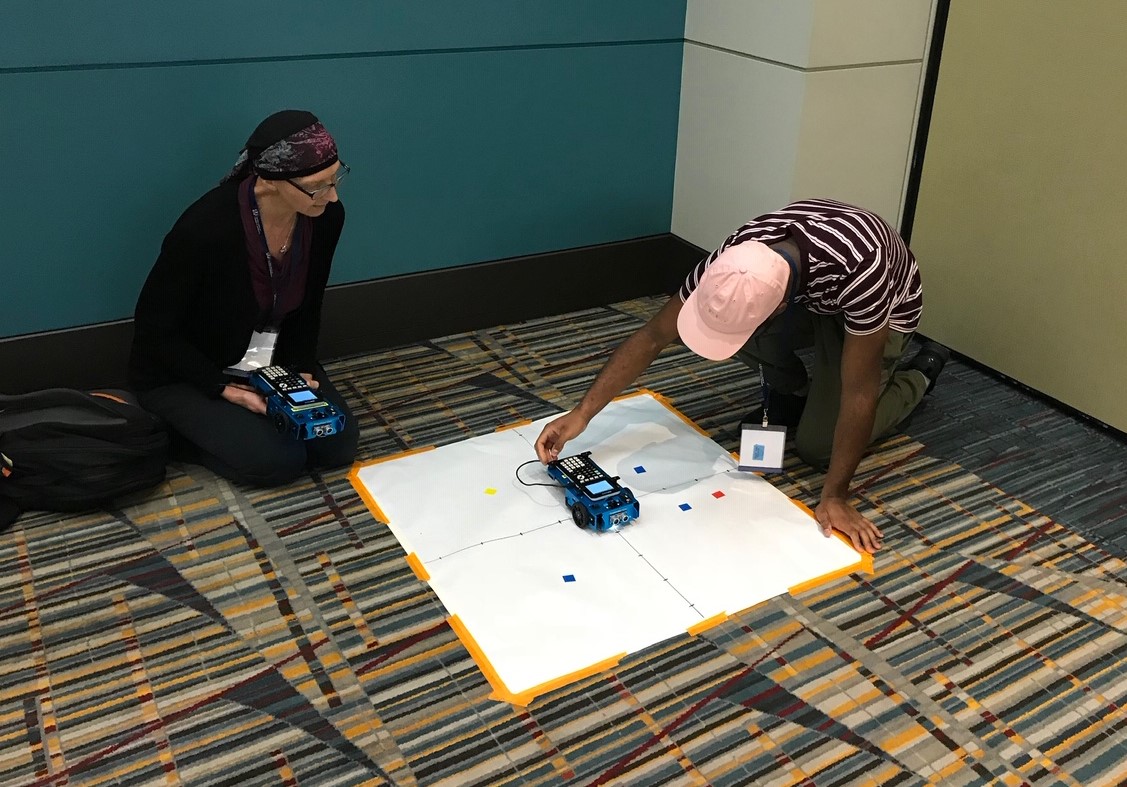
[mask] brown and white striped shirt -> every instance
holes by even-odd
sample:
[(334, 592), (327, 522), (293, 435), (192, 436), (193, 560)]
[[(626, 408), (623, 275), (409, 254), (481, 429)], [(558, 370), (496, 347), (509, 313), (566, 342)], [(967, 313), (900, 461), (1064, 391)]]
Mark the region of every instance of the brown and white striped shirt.
[(846, 331), (857, 336), (876, 332), (887, 323), (895, 332), (910, 333), (916, 330), (922, 310), (922, 285), (916, 260), (898, 233), (876, 214), (848, 204), (825, 199), (813, 199), (793, 203), (779, 210), (753, 219), (730, 235), (718, 249), (695, 266), (680, 289), (682, 303), (696, 287), (705, 269), (726, 249), (747, 241), (757, 241), (769, 244), (791, 237), (801, 250), (802, 282), (794, 301), (814, 313), (826, 315), (844, 314)]

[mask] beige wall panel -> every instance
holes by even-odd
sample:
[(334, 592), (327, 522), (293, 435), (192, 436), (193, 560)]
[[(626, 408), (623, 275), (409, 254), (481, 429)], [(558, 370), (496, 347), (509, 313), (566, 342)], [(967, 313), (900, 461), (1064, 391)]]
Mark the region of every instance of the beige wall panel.
[(785, 204), (791, 195), (802, 111), (804, 74), (792, 69), (687, 43), (683, 70), (672, 232), (706, 249), (714, 248), (733, 230), (751, 217)]
[(919, 63), (811, 72), (805, 75), (806, 89), (794, 182), (791, 194), (792, 198), (829, 197), (860, 205), (878, 213), (894, 226), (899, 224), (903, 186), (913, 127), (921, 67)]
[(814, 0), (688, 0), (686, 19), (686, 36), (688, 40), (799, 67), (805, 66), (809, 60), (811, 32), (813, 28)]
[(814, 0), (813, 31), (810, 37), (808, 68), (921, 60), (927, 43), (933, 0)]
[(1122, 430), (1127, 430), (1127, 187), (1127, 102), (1122, 100), (1127, 63), (1127, 2), (1108, 0), (1062, 3), (1046, 0), (954, 0), (948, 24), (912, 242), (926, 274), (923, 331), (979, 361)]
[(698, 43), (723, 48), (804, 69), (903, 61), (922, 58), (928, 34), (932, 0), (688, 0), (685, 38)]

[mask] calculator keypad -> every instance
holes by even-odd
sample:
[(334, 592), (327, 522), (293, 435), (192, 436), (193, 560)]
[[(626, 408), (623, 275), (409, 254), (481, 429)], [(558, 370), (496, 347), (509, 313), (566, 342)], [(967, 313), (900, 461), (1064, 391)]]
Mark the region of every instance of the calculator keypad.
[(308, 386), (304, 379), (282, 366), (269, 366), (258, 371), (265, 378), (278, 390), (283, 393), (287, 393), (307, 388)]
[(609, 477), (597, 467), (593, 465), (586, 456), (572, 456), (559, 460), (560, 467), (581, 485), (585, 486), (595, 481), (606, 479)]

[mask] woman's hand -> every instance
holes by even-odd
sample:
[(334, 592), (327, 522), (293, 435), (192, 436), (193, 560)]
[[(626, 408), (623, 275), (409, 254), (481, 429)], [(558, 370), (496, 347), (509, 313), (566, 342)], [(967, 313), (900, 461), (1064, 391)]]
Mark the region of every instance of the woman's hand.
[(265, 398), (251, 387), (236, 383), (231, 383), (224, 387), (221, 394), (222, 398), (231, 403), (241, 406), (254, 413), (265, 415), (267, 411)]

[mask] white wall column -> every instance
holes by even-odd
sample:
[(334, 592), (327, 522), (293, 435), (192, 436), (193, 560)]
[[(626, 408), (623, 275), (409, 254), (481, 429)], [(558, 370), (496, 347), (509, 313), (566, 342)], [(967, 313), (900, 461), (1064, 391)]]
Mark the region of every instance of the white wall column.
[(745, 220), (802, 197), (833, 197), (874, 210), (895, 226), (899, 221), (935, 0), (688, 0), (672, 229), (682, 238), (710, 250)]

